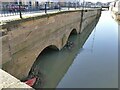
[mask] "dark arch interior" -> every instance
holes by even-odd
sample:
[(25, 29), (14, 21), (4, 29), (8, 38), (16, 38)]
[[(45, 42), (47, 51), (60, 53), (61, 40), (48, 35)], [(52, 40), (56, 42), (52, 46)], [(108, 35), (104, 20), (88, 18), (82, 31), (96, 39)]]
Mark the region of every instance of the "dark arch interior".
[(76, 29), (73, 29), (70, 34), (77, 34), (77, 33)]
[(32, 73), (35, 68), (35, 66), (37, 63), (37, 61), (38, 63), (42, 55), (43, 57), (46, 53), (47, 54), (54, 52), (57, 52), (59, 50), (56, 46), (52, 45), (51, 45), (47, 47), (46, 47), (38, 56), (35, 61), (32, 67), (31, 68), (30, 73), (29, 71), (29, 75)]
[(72, 36), (77, 34), (77, 30), (75, 29), (73, 29), (70, 34), (68, 38), (67, 43), (70, 39), (71, 42), (71, 38)]
[(47, 47), (39, 54), (39, 55), (36, 60), (42, 55), (49, 52), (57, 51), (60, 50), (56, 47), (57, 46), (51, 45)]
[(74, 43), (74, 36), (76, 36), (77, 32), (77, 30), (75, 29), (73, 29), (70, 34), (69, 37), (68, 37), (65, 45), (64, 48), (71, 49), (73, 47)]
[[(34, 77), (37, 77), (39, 79), (35, 81), (38, 83), (40, 83), (40, 79), (42, 76), (42, 74), (38, 66), (41, 61), (41, 58), (43, 61), (42, 57), (46, 57), (46, 55), (49, 55), (47, 54), (58, 52), (59, 50), (55, 45), (51, 45), (47, 47), (39, 54), (31, 68), (27, 78), (21, 81), (25, 81)], [(33, 85), (33, 88), (35, 88), (35, 85)], [(35, 82), (35, 84), (36, 84), (36, 83)]]

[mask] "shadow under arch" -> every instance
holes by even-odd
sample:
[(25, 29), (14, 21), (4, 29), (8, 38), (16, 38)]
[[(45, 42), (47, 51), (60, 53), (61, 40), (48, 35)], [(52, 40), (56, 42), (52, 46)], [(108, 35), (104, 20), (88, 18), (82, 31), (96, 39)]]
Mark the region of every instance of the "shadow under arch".
[(65, 40), (65, 45), (66, 45), (73, 35), (77, 35), (78, 34), (77, 29), (73, 28), (75, 29), (72, 29), (70, 33), (68, 35)]
[[(41, 55), (44, 55), (46, 53), (59, 51), (58, 47), (54, 45), (50, 45), (46, 47), (40, 52), (40, 54), (38, 56), (35, 61), (31, 68), (30, 72), (31, 72), (33, 66), (34, 69), (34, 66), (39, 59)], [(30, 74), (30, 73), (29, 73), (29, 74)]]
[(40, 56), (45, 54), (46, 53), (59, 51), (59, 48), (57, 46), (53, 45), (48, 45), (50, 46), (45, 47), (40, 53), (36, 59), (34, 63), (40, 58)]
[[(37, 67), (37, 64), (40, 64), (38, 63), (41, 59), (41, 57), (46, 56), (44, 55), (51, 53), (60, 51), (58, 50), (60, 49), (56, 46), (54, 45), (50, 45), (46, 47), (40, 52), (40, 53), (34, 62), (30, 70), (27, 78), (25, 79), (29, 79), (33, 77), (40, 77), (37, 75), (41, 75), (41, 71), (39, 71), (39, 67)], [(33, 85), (33, 87), (34, 87), (34, 86)]]
[(72, 34), (77, 34), (77, 29), (73, 28), (75, 29), (71, 29), (73, 30), (69, 33)]

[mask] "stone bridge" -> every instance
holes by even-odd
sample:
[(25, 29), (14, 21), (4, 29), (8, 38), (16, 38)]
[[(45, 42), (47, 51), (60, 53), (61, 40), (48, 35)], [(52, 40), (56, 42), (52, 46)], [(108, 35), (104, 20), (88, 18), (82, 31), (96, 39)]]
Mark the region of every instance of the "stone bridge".
[(84, 29), (84, 28), (101, 15), (101, 11), (100, 9), (96, 9), (92, 10), (88, 9), (90, 10), (80, 10), (66, 11), (50, 14), (43, 15), (29, 18), (18, 20), (8, 22), (0, 27), (0, 33), (2, 33), (2, 37), (1, 35), (2, 41), (2, 61), (1, 66), (2, 64), (2, 69), (6, 71), (12, 75), (18, 78), (18, 79), (22, 79), (26, 77), (31, 69), (32, 66), (37, 58), (44, 49), (48, 47), (53, 49), (57, 49), (60, 50), (64, 47), (67, 42), (70, 35), (72, 33), (81, 34)]

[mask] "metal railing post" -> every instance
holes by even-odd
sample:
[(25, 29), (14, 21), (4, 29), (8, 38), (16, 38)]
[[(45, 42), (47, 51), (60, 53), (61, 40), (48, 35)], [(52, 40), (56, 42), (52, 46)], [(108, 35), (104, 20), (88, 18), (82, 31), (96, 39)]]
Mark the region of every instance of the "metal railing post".
[(45, 2), (45, 13), (47, 13), (47, 4)]
[(22, 18), (22, 14), (21, 9), (21, 5), (19, 3), (19, 13), (21, 20)]
[(61, 11), (61, 6), (59, 1), (59, 11)]
[(75, 4), (75, 10), (76, 8), (76, 2)]
[(68, 3), (68, 11), (70, 8), (70, 3)]

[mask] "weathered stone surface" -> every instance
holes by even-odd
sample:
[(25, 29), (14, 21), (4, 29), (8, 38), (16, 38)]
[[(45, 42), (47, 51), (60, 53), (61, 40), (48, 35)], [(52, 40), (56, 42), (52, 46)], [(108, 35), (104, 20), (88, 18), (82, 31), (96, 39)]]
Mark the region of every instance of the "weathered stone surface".
[(20, 82), (21, 81), (17, 79), (11, 75), (7, 73), (1, 69), (0, 70), (0, 90), (3, 88), (6, 89), (12, 89), (12, 90), (16, 88), (16, 89), (20, 88), (24, 88), (22, 90), (26, 89), (25, 90), (27, 89), (32, 90), (34, 90), (34, 89), (24, 83)]
[(98, 9), (93, 10), (83, 11), (84, 15), (82, 19), (81, 15), (81, 11), (80, 10), (76, 11), (65, 12), (54, 14), (36, 17), (37, 18), (32, 18), (28, 19), (10, 22), (2, 27), (5, 29), (7, 29), (7, 35), (4, 35), (2, 39), (3, 44), (2, 48), (3, 52), (2, 57), (2, 61), (3, 69), (8, 72), (12, 75), (20, 79), (21, 79), (27, 76), (32, 66), (36, 59), (39, 55), (46, 47), (50, 46), (58, 48), (60, 50), (66, 43), (70, 34), (73, 30), (76, 30), (77, 33), (82, 33), (82, 32), (86, 26), (90, 24), (96, 17), (100, 16), (100, 12), (102, 12)]

